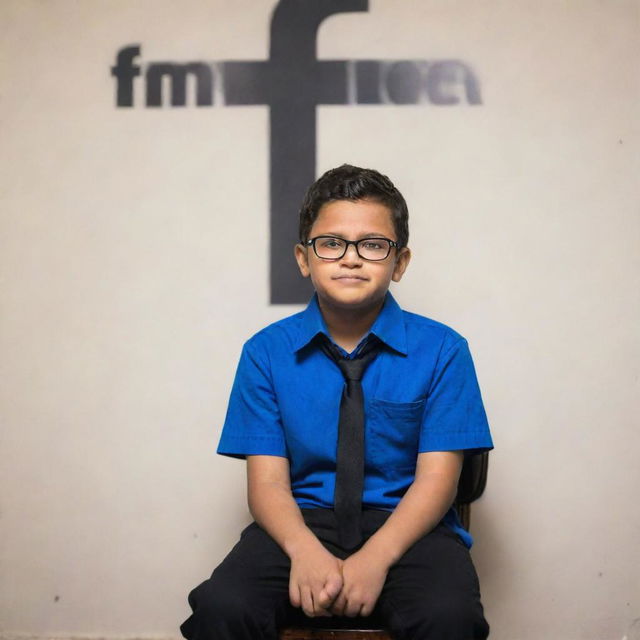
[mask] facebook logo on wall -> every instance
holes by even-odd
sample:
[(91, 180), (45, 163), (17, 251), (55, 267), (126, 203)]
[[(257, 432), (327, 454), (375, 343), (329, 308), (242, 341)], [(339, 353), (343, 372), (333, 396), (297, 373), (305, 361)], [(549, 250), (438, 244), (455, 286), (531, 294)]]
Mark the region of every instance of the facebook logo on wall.
[[(134, 79), (144, 73), (145, 104), (148, 109), (168, 104), (175, 108), (187, 105), (187, 76), (194, 77), (195, 94), (193, 102), (199, 107), (246, 105), (264, 105), (269, 108), (270, 144), (270, 299), (272, 304), (306, 303), (311, 293), (309, 283), (299, 275), (292, 256), (292, 247), (297, 241), (297, 212), (305, 190), (316, 179), (316, 105), (344, 105), (349, 108), (365, 105), (427, 105), (450, 106), (462, 104), (480, 105), (481, 98), (478, 80), (468, 64), (460, 60), (318, 60), (316, 56), (316, 37), (319, 26), (325, 18), (338, 13), (368, 11), (368, 0), (280, 0), (273, 11), (270, 28), (270, 51), (268, 60), (200, 62), (142, 62), (142, 46), (138, 44), (125, 45), (117, 53), (111, 72), (116, 84), (116, 106), (130, 109), (134, 104)], [(163, 86), (170, 87), (170, 95), (163, 95)]]

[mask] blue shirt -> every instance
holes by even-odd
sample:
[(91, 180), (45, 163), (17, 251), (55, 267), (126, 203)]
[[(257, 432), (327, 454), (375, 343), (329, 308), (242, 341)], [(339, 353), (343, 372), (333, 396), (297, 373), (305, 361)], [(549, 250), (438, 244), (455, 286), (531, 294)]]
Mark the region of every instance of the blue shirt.
[[(475, 452), (492, 448), (492, 442), (471, 356), (465, 339), (445, 325), (401, 309), (388, 292), (384, 305), (370, 330), (383, 344), (382, 350), (366, 369), (362, 381), (365, 404), (365, 473), (363, 508), (393, 510), (414, 479), (418, 452), (461, 450)], [(333, 508), (339, 409), (344, 380), (336, 364), (323, 353), (314, 339), (320, 332), (329, 335), (315, 296), (305, 310), (268, 326), (245, 343), (237, 370), (218, 450), (220, 454), (238, 457), (255, 454), (281, 456), (289, 458), (293, 497), (301, 508)], [(460, 525), (453, 509), (442, 520), (457, 532), (467, 545), (471, 546), (471, 537)]]

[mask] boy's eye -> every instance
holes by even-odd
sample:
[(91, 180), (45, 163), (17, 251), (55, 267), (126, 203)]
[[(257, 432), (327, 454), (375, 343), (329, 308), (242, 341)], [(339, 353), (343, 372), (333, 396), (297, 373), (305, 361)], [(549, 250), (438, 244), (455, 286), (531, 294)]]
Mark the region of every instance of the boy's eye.
[(369, 240), (361, 242), (361, 248), (367, 250), (378, 250), (387, 249), (383, 245), (381, 241), (375, 240)]
[(345, 244), (337, 238), (323, 238), (320, 246), (331, 249), (335, 249), (342, 248)]

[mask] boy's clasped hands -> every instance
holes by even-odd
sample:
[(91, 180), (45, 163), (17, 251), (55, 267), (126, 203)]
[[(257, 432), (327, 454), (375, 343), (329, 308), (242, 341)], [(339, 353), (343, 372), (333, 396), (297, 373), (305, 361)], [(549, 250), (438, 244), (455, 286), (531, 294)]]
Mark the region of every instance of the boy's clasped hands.
[(365, 546), (344, 560), (339, 559), (332, 554), (317, 540), (311, 541), (290, 557), (292, 564), (289, 585), (290, 600), (293, 606), (301, 608), (308, 617), (333, 616), (367, 616), (371, 614), (383, 587), (389, 567), (381, 557)]

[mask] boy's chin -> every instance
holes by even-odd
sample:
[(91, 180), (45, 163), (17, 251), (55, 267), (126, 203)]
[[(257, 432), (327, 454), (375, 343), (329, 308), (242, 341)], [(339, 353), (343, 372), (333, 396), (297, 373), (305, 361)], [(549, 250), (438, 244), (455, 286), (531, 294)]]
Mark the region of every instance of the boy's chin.
[(367, 310), (381, 305), (386, 295), (386, 290), (374, 294), (355, 291), (343, 291), (335, 293), (322, 292), (318, 292), (318, 297), (321, 303), (332, 308), (347, 311)]

